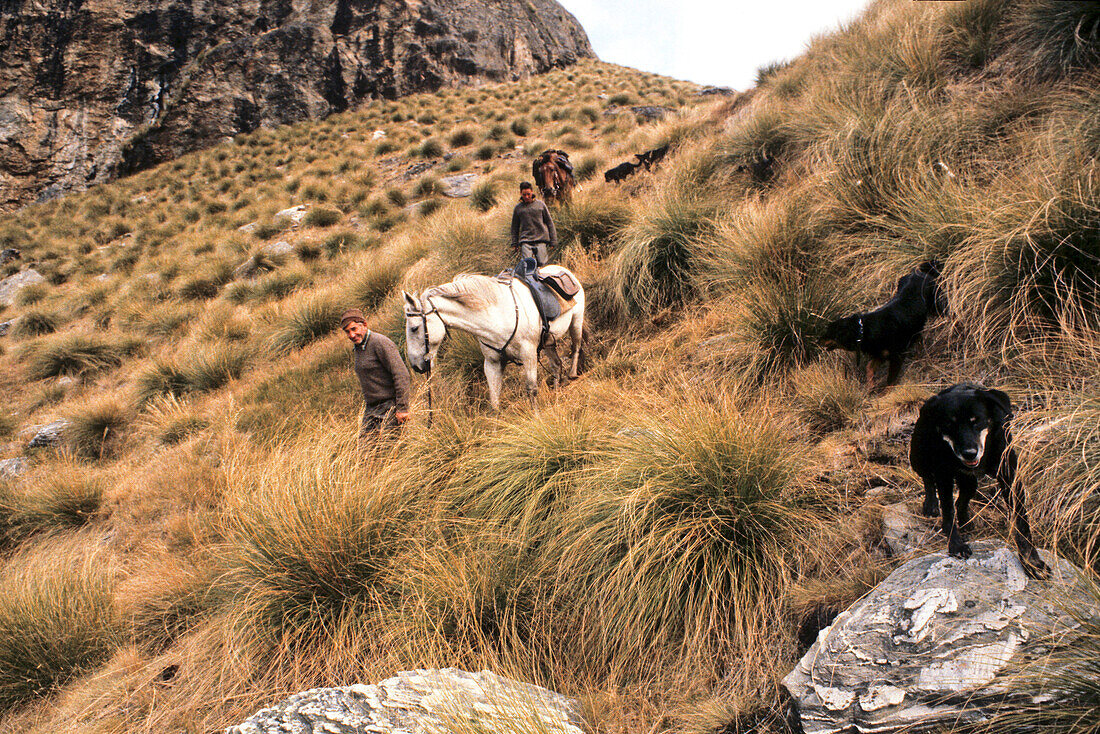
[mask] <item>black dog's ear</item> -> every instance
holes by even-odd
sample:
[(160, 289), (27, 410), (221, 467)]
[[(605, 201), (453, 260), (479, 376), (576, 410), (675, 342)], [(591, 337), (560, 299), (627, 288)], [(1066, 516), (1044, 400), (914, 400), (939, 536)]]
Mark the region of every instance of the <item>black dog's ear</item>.
[(1007, 394), (999, 390), (993, 389), (984, 389), (979, 392), (985, 399), (992, 409), (995, 418), (997, 422), (1002, 424), (1012, 416), (1011, 400)]

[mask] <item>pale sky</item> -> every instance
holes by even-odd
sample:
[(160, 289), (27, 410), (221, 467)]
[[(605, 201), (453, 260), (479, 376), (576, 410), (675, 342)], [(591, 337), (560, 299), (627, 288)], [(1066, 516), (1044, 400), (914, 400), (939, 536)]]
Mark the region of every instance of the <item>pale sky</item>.
[(832, 31), (860, 14), (871, 0), (679, 0), (558, 0), (583, 26), (597, 55), (604, 61), (707, 85), (729, 86), (742, 91), (753, 85), (757, 68), (773, 61), (789, 59), (799, 55), (813, 36)]

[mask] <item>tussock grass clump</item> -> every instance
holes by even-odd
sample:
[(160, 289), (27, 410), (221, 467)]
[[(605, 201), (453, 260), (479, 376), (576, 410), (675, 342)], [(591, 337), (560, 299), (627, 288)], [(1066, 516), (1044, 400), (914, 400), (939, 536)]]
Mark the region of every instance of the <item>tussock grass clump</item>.
[(116, 396), (109, 395), (92, 399), (69, 410), (67, 416), (70, 424), (66, 430), (65, 436), (76, 455), (89, 459), (101, 459), (110, 455), (117, 449), (121, 436), (131, 423), (132, 417), (129, 407)]
[(1039, 81), (1053, 81), (1075, 71), (1100, 66), (1100, 8), (1095, 3), (1079, 0), (1029, 0), (1020, 4), (1010, 17), (1007, 43), (1013, 60), (1020, 70)]
[(794, 393), (793, 405), (798, 414), (810, 430), (817, 434), (825, 434), (852, 426), (864, 413), (868, 404), (868, 393), (859, 383), (847, 377), (842, 370), (834, 365), (819, 364), (810, 366), (798, 371), (792, 378)]
[(77, 377), (116, 368), (128, 354), (132, 353), (133, 347), (127, 343), (98, 334), (77, 332), (68, 332), (44, 338), (28, 344), (20, 354), (28, 379), (36, 380), (67, 375)]
[(305, 346), (339, 328), (339, 316), (342, 311), (341, 305), (332, 294), (324, 292), (304, 296), (287, 305), (273, 326), (270, 341), (271, 348), (278, 353), (285, 354)]
[(820, 338), (828, 322), (840, 316), (841, 309), (835, 285), (818, 276), (802, 276), (797, 273), (788, 273), (777, 277), (758, 279), (739, 292), (740, 302), (735, 310), (734, 333), (743, 348), (748, 368), (759, 378), (806, 364), (821, 354)]
[(23, 307), (36, 305), (42, 301), (48, 294), (48, 286), (44, 283), (39, 282), (26, 285), (19, 289), (14, 299), (15, 305)]
[(157, 438), (161, 443), (168, 444), (178, 443), (209, 426), (209, 421), (190, 404), (178, 397), (169, 390), (158, 397), (150, 399), (149, 403), (145, 406), (141, 421)]
[(368, 241), (353, 230), (349, 230), (334, 233), (330, 235), (324, 240), (323, 247), (325, 251), (330, 257), (334, 257), (340, 253), (364, 248), (368, 245)]
[(110, 603), (117, 573), (104, 552), (92, 550), (95, 545), (91, 538), (76, 536), (67, 540), (47, 540), (21, 552), (7, 562), (0, 574), (0, 710), (8, 710), (28, 700), (45, 694), (105, 660), (117, 646), (120, 625)]
[(273, 217), (263, 219), (257, 222), (256, 226), (253, 230), (253, 234), (260, 240), (268, 240), (287, 229), (290, 225), (289, 217), (283, 216)]
[(275, 457), (263, 466), (231, 465), (229, 472), (229, 544), (225, 559), (224, 591), (231, 599), (239, 619), (257, 637), (297, 648), (330, 636), (335, 630), (362, 625), (385, 592), (385, 572), (392, 558), (403, 548), (409, 528), (408, 494), (402, 495), (400, 487), (364, 487), (365, 472), (350, 432), (340, 431), (346, 438), (336, 440), (331, 432)]
[(1100, 567), (1100, 498), (1095, 490), (1100, 484), (1100, 390), (1070, 395), (1049, 403), (1049, 407), (1024, 413), (1018, 421), (1021, 425), (1014, 431), (1020, 454), (1019, 480), (1029, 491), (1036, 519), (1071, 557), (1095, 569)]
[(187, 392), (190, 384), (188, 376), (178, 363), (172, 360), (160, 358), (138, 372), (135, 378), (135, 382), (139, 399), (143, 403), (163, 395), (181, 396)]
[(593, 414), (573, 415), (564, 410), (557, 410), (509, 424), (502, 424), (482, 449), (465, 454), (455, 467), (454, 480), (448, 484), (447, 496), (464, 514), (479, 518), (485, 522), (511, 524), (535, 534), (553, 506), (571, 492), (580, 471), (598, 457), (598, 450), (613, 432), (604, 420), (597, 420)]
[(343, 300), (347, 303), (363, 309), (368, 312), (378, 307), (399, 282), (404, 268), (402, 262), (398, 257), (391, 255), (379, 258), (360, 258), (348, 271), (341, 293)]
[(720, 407), (695, 403), (678, 406), (662, 416), (640, 410), (623, 419), (624, 427), (605, 443), (573, 508), (561, 520), (561, 545), (554, 544), (562, 593), (573, 600), (579, 638), (591, 655), (650, 661), (675, 649), (726, 653), (753, 640), (757, 631), (773, 625), (786, 583), (813, 567), (829, 524), (817, 509), (822, 499), (809, 490), (801, 476), (807, 459), (763, 410), (739, 410), (725, 399)]
[(217, 343), (211, 346), (191, 351), (184, 356), (182, 363), (183, 372), (187, 377), (188, 389), (192, 392), (206, 392), (215, 390), (240, 377), (249, 365), (254, 355), (252, 350), (246, 345), (229, 343)]
[(31, 309), (24, 312), (17, 320), (11, 331), (12, 337), (21, 338), (39, 336), (55, 332), (62, 321), (56, 313), (42, 309)]
[(496, 187), (494, 183), (489, 179), (478, 184), (473, 188), (470, 199), (471, 206), (479, 211), (484, 212), (488, 211), (494, 207), (498, 202)]
[(100, 509), (107, 483), (103, 475), (87, 468), (69, 464), (50, 466), (48, 471), (36, 472), (33, 480), (0, 491), (0, 509), (3, 513), (0, 536), (7, 542), (20, 542), (37, 533), (54, 530), (78, 528), (90, 522)]
[(560, 242), (563, 246), (569, 243), (575, 243), (586, 251), (606, 254), (610, 249), (612, 241), (631, 221), (631, 209), (629, 203), (621, 196), (613, 192), (605, 191), (597, 191), (581, 196), (574, 196), (569, 203), (558, 208), (554, 213), (554, 220)]
[(329, 227), (339, 222), (343, 217), (343, 213), (336, 209), (325, 207), (316, 207), (310, 209), (302, 221), (305, 226), (316, 227)]
[(188, 278), (180, 285), (178, 292), (181, 298), (193, 300), (206, 300), (216, 297), (222, 285), (232, 280), (233, 268), (229, 263), (218, 263), (204, 269)]
[(636, 209), (632, 220), (622, 231), (612, 274), (616, 298), (628, 314), (652, 314), (662, 309), (681, 305), (696, 297), (695, 270), (701, 257), (712, 245), (711, 240), (716, 230), (722, 207), (719, 197), (680, 188), (662, 191), (647, 207)]
[(172, 556), (166, 555), (147, 562), (119, 585), (115, 602), (128, 637), (135, 643), (155, 653), (163, 651), (184, 634), (201, 623), (216, 607), (214, 568), (209, 562), (192, 562)]

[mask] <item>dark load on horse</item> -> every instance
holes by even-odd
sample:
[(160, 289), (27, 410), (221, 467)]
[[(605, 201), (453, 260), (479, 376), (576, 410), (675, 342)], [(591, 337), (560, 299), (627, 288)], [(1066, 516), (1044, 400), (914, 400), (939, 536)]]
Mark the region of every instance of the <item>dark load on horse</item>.
[(538, 155), (532, 163), (532, 175), (536, 185), (542, 193), (544, 200), (548, 203), (555, 201), (567, 201), (575, 184), (573, 173), (573, 167), (566, 152), (554, 149), (549, 149)]

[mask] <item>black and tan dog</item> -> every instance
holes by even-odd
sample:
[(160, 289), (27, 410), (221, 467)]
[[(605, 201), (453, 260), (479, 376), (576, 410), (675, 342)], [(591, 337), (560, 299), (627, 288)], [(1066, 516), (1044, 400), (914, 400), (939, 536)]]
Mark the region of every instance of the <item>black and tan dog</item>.
[[(978, 477), (984, 474), (996, 478), (1001, 496), (1007, 505), (1015, 543), (1025, 570), (1031, 577), (1044, 577), (1050, 572), (1032, 543), (1023, 489), (1016, 484), (1017, 455), (1010, 445), (1009, 422), (1012, 416), (1010, 399), (1004, 392), (969, 383), (960, 383), (947, 388), (926, 401), (921, 407), (911, 440), (910, 461), (913, 468), (922, 478), (925, 492), (923, 511), (927, 517), (942, 512), (942, 530), (949, 539), (948, 549), (951, 556), (970, 558), (971, 550), (963, 534), (969, 523), (969, 504), (976, 492)], [(954, 484), (958, 484), (958, 499), (952, 502)]]
[(904, 359), (909, 348), (923, 329), (928, 317), (946, 313), (946, 302), (936, 282), (943, 266), (938, 261), (927, 261), (915, 271), (899, 279), (895, 295), (883, 306), (870, 312), (845, 317), (832, 322), (827, 326), (821, 344), (828, 349), (842, 348), (857, 353), (857, 360), (863, 356), (868, 358), (866, 367), (868, 384), (872, 383), (875, 370), (883, 360), (889, 363), (886, 386), (895, 384), (901, 373)]

